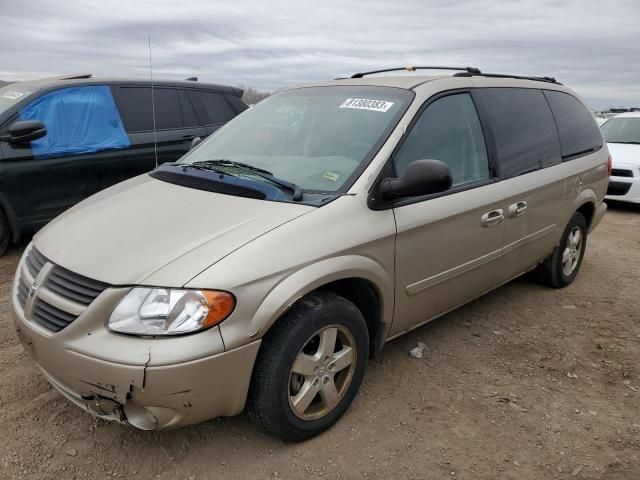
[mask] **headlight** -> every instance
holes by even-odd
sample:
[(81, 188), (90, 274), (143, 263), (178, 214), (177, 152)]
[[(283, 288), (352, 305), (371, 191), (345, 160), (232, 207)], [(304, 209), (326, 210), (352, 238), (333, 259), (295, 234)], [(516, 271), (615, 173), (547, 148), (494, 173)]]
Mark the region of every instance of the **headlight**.
[(236, 304), (234, 298), (230, 293), (218, 291), (202, 290), (190, 290), (155, 288), (144, 288), (138, 287), (131, 290), (119, 303), (109, 318), (108, 326), (111, 330), (123, 333), (142, 335), (175, 335), (194, 332), (208, 328), (222, 322), (231, 312)]

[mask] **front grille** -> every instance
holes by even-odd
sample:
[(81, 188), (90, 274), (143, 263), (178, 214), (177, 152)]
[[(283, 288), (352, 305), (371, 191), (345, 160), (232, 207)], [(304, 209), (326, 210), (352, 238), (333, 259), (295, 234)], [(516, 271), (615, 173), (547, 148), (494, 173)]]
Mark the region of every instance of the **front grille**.
[(621, 169), (613, 168), (611, 174), (611, 176), (622, 177), (633, 177), (633, 171), (631, 170), (625, 169)]
[(43, 255), (34, 248), (32, 248), (28, 253), (25, 260), (26, 265), (34, 279), (35, 279), (47, 260)]
[(37, 299), (34, 305), (32, 316), (32, 320), (49, 330), (54, 332), (58, 332), (74, 321), (77, 317), (69, 313), (59, 309), (39, 299)]
[(625, 195), (630, 191), (631, 185), (630, 183), (610, 181), (608, 186), (607, 195), (619, 195), (617, 196)]
[(86, 306), (90, 305), (95, 298), (106, 289), (107, 285), (103, 283), (82, 276), (57, 266), (55, 266), (43, 286), (65, 298), (82, 304)]
[(19, 303), (22, 308), (24, 308), (28, 295), (29, 290), (27, 286), (25, 285), (24, 281), (21, 277), (18, 281), (17, 292), (17, 296)]
[[(24, 310), (29, 298), (31, 285), (34, 285), (35, 297), (30, 312), (31, 320), (49, 331), (58, 332), (66, 327), (78, 317), (78, 312), (87, 307), (109, 286), (104, 283), (88, 278), (55, 265), (46, 272), (42, 285), (36, 285), (36, 279), (49, 260), (37, 250), (32, 247), (25, 257), (24, 266), (21, 270), (17, 285), (16, 296), (17, 302)], [(47, 290), (46, 302), (40, 294), (40, 290)], [(76, 308), (66, 307), (69, 301), (74, 303)], [(71, 309), (74, 313), (67, 312), (65, 308)]]

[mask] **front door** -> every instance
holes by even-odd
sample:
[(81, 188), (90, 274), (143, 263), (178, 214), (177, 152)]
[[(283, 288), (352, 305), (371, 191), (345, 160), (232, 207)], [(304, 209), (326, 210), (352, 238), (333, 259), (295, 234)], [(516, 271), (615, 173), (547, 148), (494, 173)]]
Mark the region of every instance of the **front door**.
[(99, 179), (95, 173), (95, 164), (115, 155), (119, 157), (129, 144), (109, 89), (105, 86), (82, 86), (61, 89), (47, 93), (29, 103), (11, 120), (4, 126), (3, 131), (15, 120), (38, 120), (43, 122), (48, 130), (46, 136), (29, 144), (19, 144), (6, 141), (0, 142), (4, 167), (0, 188), (20, 219), (21, 224), (38, 227), (50, 220), (91, 193)]
[(448, 192), (420, 199), (408, 199), (394, 208), (397, 227), (396, 252), (396, 306), (391, 335), (397, 335), (476, 297), (500, 283), (498, 264), (504, 237), (505, 217), (503, 206), (506, 195), (500, 182), (494, 181), (482, 129), (471, 94), (467, 92), (457, 92), (431, 100), (419, 115), (407, 137), (393, 156), (393, 160), (396, 176), (402, 176), (411, 162), (420, 159), (436, 159), (447, 163), (452, 172), (453, 186)]

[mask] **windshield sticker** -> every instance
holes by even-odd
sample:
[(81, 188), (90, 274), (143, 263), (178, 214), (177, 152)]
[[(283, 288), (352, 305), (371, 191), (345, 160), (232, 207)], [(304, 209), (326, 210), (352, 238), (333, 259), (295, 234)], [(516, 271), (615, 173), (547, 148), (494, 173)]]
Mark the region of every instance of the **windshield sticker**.
[(12, 100), (16, 100), (23, 96), (24, 94), (23, 92), (13, 91), (8, 91), (2, 95), (3, 98), (7, 98)]
[(367, 99), (357, 98), (349, 98), (341, 104), (339, 108), (357, 109), (374, 111), (383, 112), (387, 112), (395, 103), (382, 100)]
[(331, 171), (325, 171), (323, 175), (324, 178), (335, 182), (336, 181), (339, 179), (340, 175), (335, 173)]

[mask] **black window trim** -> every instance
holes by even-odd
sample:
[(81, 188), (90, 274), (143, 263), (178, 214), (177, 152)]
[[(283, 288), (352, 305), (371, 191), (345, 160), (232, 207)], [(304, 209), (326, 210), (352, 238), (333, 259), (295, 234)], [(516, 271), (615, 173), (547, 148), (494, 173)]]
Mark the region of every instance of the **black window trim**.
[[(495, 183), (500, 180), (499, 175), (495, 144), (492, 131), (485, 112), (481, 110), (479, 103), (475, 98), (474, 91), (479, 87), (468, 87), (448, 90), (439, 92), (425, 100), (413, 117), (370, 189), (368, 197), (368, 207), (372, 210), (385, 210), (418, 203)], [(384, 178), (396, 175), (393, 160), (398, 151), (407, 139), (415, 125), (425, 110), (436, 101), (445, 97), (460, 94), (469, 94), (479, 119), (486, 148), (490, 177), (485, 179), (481, 179), (456, 186), (443, 192), (413, 197), (408, 197), (392, 200), (385, 200), (380, 193), (380, 184)]]

